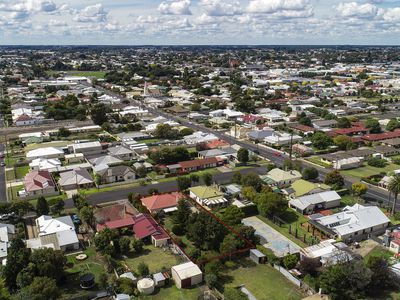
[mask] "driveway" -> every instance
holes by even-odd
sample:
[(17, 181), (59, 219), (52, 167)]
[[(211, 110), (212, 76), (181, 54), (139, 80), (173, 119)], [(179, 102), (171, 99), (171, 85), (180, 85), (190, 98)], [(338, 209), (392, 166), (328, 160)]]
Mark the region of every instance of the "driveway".
[(244, 225), (253, 227), (256, 231), (255, 230), (255, 234), (259, 236), (267, 242), (263, 244), (263, 246), (272, 250), (277, 257), (282, 257), (288, 254), (297, 253), (300, 251), (301, 247), (296, 244), (274, 229), (256, 217), (255, 216), (247, 218), (243, 219), (242, 222)]

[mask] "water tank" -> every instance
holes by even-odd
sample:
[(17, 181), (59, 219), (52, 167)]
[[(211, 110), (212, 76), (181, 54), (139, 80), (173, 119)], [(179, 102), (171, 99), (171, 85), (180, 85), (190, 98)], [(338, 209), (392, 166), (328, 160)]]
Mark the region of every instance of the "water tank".
[(142, 294), (149, 295), (153, 293), (155, 286), (155, 285), (154, 281), (150, 278), (143, 278), (137, 282), (137, 287), (138, 289)]

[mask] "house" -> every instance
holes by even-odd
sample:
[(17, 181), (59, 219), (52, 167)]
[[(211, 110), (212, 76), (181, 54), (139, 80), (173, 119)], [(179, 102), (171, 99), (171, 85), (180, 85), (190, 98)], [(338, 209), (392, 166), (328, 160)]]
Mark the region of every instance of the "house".
[(105, 165), (109, 166), (111, 165), (115, 165), (122, 164), (123, 162), (122, 160), (116, 157), (109, 155), (104, 155), (106, 156), (101, 156), (96, 158), (90, 159), (89, 162), (94, 166)]
[(134, 223), (133, 228), (135, 235), (136, 239), (147, 240), (151, 240), (152, 244), (157, 247), (163, 246), (169, 243), (170, 238), (168, 234), (164, 230), (150, 215), (146, 214), (138, 214), (134, 219)]
[(52, 159), (42, 158), (37, 158), (39, 159), (34, 159), (30, 164), (29, 162), (29, 166), (31, 170), (47, 170), (51, 171), (52, 169), (56, 169), (61, 166), (61, 164), (60, 160), (56, 158)]
[(96, 226), (97, 231), (99, 231), (107, 227), (107, 228), (114, 229), (129, 228), (133, 230), (134, 217), (140, 213), (131, 205), (128, 200), (123, 200), (115, 203), (98, 205), (94, 211), (94, 215)]
[(179, 265), (173, 266), (171, 269), (172, 277), (176, 285), (179, 289), (184, 288), (188, 288), (193, 286), (202, 282), (203, 278), (203, 276), (202, 272), (198, 266), (192, 262), (188, 262)]
[(153, 169), (153, 165), (151, 163), (145, 162), (135, 162), (133, 165), (133, 166), (136, 171), (139, 167), (140, 168), (144, 167), (145, 168), (147, 172), (151, 172)]
[(301, 156), (306, 156), (314, 154), (314, 150), (312, 148), (308, 147), (307, 146), (302, 144), (297, 143), (292, 146), (292, 151), (295, 153), (299, 154)]
[(138, 132), (132, 132), (122, 133), (118, 134), (119, 139), (123, 142), (131, 141), (135, 140), (143, 140), (151, 138), (152, 137), (148, 134), (144, 132), (136, 131)]
[(20, 115), (14, 119), (14, 122), (16, 126), (25, 126), (34, 125), (36, 123), (35, 119), (31, 117), (32, 116), (25, 114), (21, 114), (23, 115)]
[(274, 132), (274, 134), (265, 138), (264, 137), (264, 141), (267, 145), (274, 146), (283, 146), (291, 144), (289, 143), (294, 143), (302, 141), (303, 139), (301, 136), (287, 133)]
[(148, 196), (141, 199), (142, 204), (148, 209), (150, 213), (157, 213), (161, 211), (163, 211), (167, 213), (171, 212), (177, 209), (178, 201), (184, 197), (181, 193), (175, 192), (171, 193), (164, 194)]
[(300, 197), (305, 195), (309, 195), (326, 191), (331, 189), (331, 187), (325, 184), (316, 183), (312, 183), (308, 181), (301, 179), (294, 181), (290, 188), (286, 189), (287, 193), (292, 197)]
[(319, 244), (314, 245), (304, 248), (300, 249), (300, 260), (304, 260), (305, 258), (317, 260), (321, 263), (322, 266), (326, 266), (333, 265), (339, 263), (347, 262), (353, 259), (353, 256), (347, 245), (342, 242), (338, 242), (334, 239), (329, 239), (320, 242)]
[(199, 170), (220, 166), (223, 164), (223, 160), (216, 157), (210, 157), (206, 158), (187, 161), (179, 162), (180, 168), (181, 166), (182, 171), (187, 172), (197, 171)]
[(317, 193), (303, 196), (293, 199), (289, 200), (289, 206), (298, 212), (302, 214), (310, 214), (317, 210), (321, 210), (328, 209), (340, 206), (341, 196), (335, 191), (324, 191), (326, 192)]
[(44, 215), (36, 219), (35, 223), (36, 223), (38, 237), (31, 239), (27, 240), (27, 248), (35, 249), (44, 248), (52, 248), (56, 250), (61, 250), (65, 251), (70, 250), (79, 250), (79, 241), (75, 229), (73, 222), (70, 216), (64, 216), (56, 218), (49, 216)]
[(53, 147), (43, 147), (45, 148), (40, 148), (32, 150), (27, 152), (26, 155), (27, 160), (31, 161), (38, 158), (46, 158), (50, 159), (53, 158), (57, 158), (59, 159), (64, 158), (64, 152), (62, 149)]
[(274, 168), (267, 173), (267, 175), (261, 176), (261, 179), (266, 183), (271, 186), (275, 186), (279, 188), (289, 186), (294, 182), (302, 178), (302, 176), (300, 172), (296, 170), (285, 171), (281, 169), (277, 168)]
[(318, 216), (315, 218), (311, 217), (309, 223), (316, 228), (333, 238), (339, 238), (346, 242), (359, 241), (367, 238), (371, 235), (379, 235), (385, 232), (390, 221), (382, 211), (378, 207), (374, 206), (365, 207), (359, 204), (345, 207), (342, 212), (327, 216)]
[(128, 166), (123, 165), (115, 166), (99, 165), (94, 168), (95, 173), (100, 177), (100, 182), (103, 184), (118, 182), (127, 182), (135, 180), (136, 176), (135, 172)]
[(21, 196), (32, 198), (36, 198), (40, 196), (53, 196), (59, 194), (56, 189), (56, 186), (53, 179), (51, 175), (48, 171), (42, 170), (43, 171), (35, 170), (30, 172), (25, 176), (24, 181), (24, 191)]
[(337, 126), (337, 120), (313, 120), (313, 124), (314, 128), (318, 129), (322, 131), (331, 130), (329, 129), (333, 128)]
[(91, 176), (87, 170), (82, 168), (78, 168), (70, 171), (60, 173), (60, 178), (58, 182), (59, 186), (65, 190), (69, 190), (83, 188), (88, 188), (94, 186), (94, 182)]
[(11, 224), (8, 224), (0, 223), (0, 259), (2, 263), (2, 265), (6, 265), (6, 260), (8, 253), (8, 249), (10, 241), (15, 237), (15, 226)]
[(77, 143), (69, 145), (68, 146), (70, 153), (81, 153), (85, 155), (83, 156), (87, 156), (100, 154), (104, 151), (103, 150), (101, 143), (98, 141), (92, 141), (94, 142)]
[(72, 153), (74, 154), (69, 154), (65, 155), (65, 163), (68, 164), (72, 164), (81, 163), (85, 161), (85, 159), (83, 153)]
[(266, 138), (271, 136), (274, 134), (275, 130), (271, 128), (266, 127), (261, 130), (256, 130), (248, 132), (247, 135), (250, 140), (257, 141), (262, 141)]
[(122, 146), (118, 146), (114, 147), (108, 148), (108, 153), (109, 155), (117, 158), (124, 161), (128, 161), (132, 159), (135, 156), (132, 150), (129, 148)]
[(223, 193), (216, 188), (212, 186), (195, 186), (197, 187), (193, 187), (189, 188), (190, 193), (190, 197), (193, 199), (199, 204), (203, 206), (213, 207), (214, 206), (225, 206), (229, 203), (227, 199), (225, 198)]

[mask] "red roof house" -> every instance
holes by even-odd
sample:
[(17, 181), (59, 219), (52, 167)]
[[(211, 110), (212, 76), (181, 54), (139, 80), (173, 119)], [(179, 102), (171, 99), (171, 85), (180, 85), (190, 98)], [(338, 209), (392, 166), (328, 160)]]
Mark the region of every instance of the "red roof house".
[(143, 205), (146, 206), (148, 210), (152, 213), (156, 213), (160, 211), (165, 209), (174, 208), (177, 206), (179, 199), (183, 198), (184, 197), (181, 193), (175, 192), (171, 193), (158, 195), (155, 195), (147, 197), (141, 199)]
[(186, 171), (190, 172), (191, 171), (196, 171), (202, 169), (214, 167), (221, 165), (223, 161), (215, 157), (211, 157), (207, 158), (193, 160), (180, 162), (179, 163), (182, 169), (182, 171)]
[(376, 134), (370, 134), (362, 136), (362, 139), (371, 142), (384, 140), (389, 139), (396, 138), (400, 137), (400, 130), (398, 129), (397, 129), (392, 132), (387, 132)]
[(54, 195), (56, 192), (55, 184), (51, 175), (48, 171), (44, 170), (36, 170), (32, 171), (25, 176), (24, 181), (25, 191), (28, 196), (42, 196)]
[(133, 228), (133, 226), (135, 223), (134, 218), (131, 216), (129, 216), (123, 219), (119, 219), (111, 221), (106, 222), (102, 224), (97, 224), (96, 227), (97, 231), (100, 231), (105, 228), (114, 229), (128, 228), (131, 227)]
[(166, 244), (170, 238), (168, 234), (164, 230), (150, 215), (146, 214), (139, 214), (134, 218), (135, 223), (133, 227), (135, 234), (136, 239), (145, 239), (151, 237), (152, 243), (156, 246), (161, 246)]

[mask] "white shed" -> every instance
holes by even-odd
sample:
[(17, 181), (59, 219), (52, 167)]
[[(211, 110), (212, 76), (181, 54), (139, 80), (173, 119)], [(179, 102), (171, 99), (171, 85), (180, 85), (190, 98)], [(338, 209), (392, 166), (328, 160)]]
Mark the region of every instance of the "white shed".
[(192, 262), (189, 262), (174, 266), (171, 268), (172, 274), (172, 278), (174, 279), (175, 283), (178, 288), (187, 288), (202, 282), (203, 279), (202, 272), (198, 266)]

